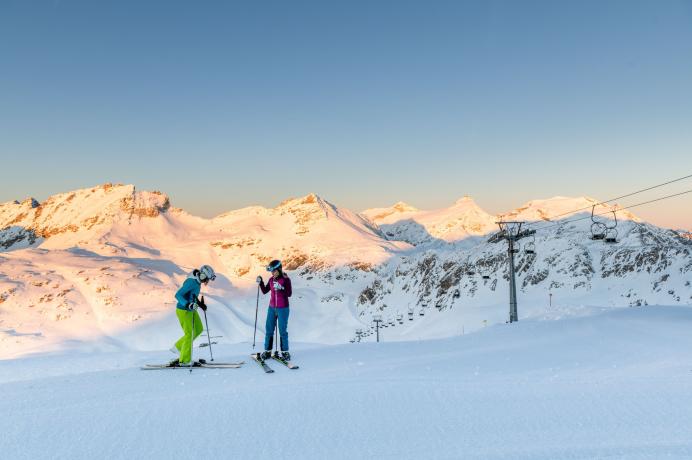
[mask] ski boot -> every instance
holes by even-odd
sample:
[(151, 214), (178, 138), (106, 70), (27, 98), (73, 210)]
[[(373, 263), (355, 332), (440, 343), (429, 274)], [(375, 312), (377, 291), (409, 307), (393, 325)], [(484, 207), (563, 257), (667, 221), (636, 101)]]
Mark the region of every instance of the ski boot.
[(291, 360), (291, 356), (289, 352), (287, 351), (283, 351), (281, 356), (283, 360), (288, 362)]
[(180, 365), (179, 360), (180, 359), (176, 358), (168, 363), (168, 367), (178, 367)]
[(264, 361), (265, 361), (271, 358), (271, 351), (265, 351), (260, 354), (259, 353), (259, 358)]

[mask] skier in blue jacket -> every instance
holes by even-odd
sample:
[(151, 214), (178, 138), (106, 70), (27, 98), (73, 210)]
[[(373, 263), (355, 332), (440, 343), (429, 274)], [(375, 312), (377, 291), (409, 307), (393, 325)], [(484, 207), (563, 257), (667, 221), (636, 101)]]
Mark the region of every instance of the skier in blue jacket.
[(202, 322), (197, 311), (198, 307), (206, 311), (207, 308), (202, 297), (201, 301), (198, 297), (200, 293), (202, 284), (206, 285), (211, 281), (215, 280), (216, 276), (214, 270), (208, 265), (204, 265), (199, 270), (195, 269), (189, 278), (187, 278), (175, 295), (177, 301), (176, 310), (176, 314), (184, 334), (175, 344), (171, 349), (172, 352), (179, 354), (179, 358), (170, 363), (171, 366), (190, 366), (195, 364), (191, 362), (192, 356), (192, 346), (194, 339), (200, 335), (203, 330)]

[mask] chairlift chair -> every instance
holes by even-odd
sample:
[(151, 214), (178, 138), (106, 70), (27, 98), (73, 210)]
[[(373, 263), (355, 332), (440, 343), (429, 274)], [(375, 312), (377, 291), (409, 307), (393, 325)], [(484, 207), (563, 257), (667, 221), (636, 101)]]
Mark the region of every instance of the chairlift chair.
[(604, 240), (607, 243), (617, 243), (617, 239), (618, 233), (616, 229), (614, 228), (608, 228), (605, 233)]
[(512, 252), (513, 254), (517, 254), (520, 252), (521, 248), (520, 244), (517, 242), (515, 242), (513, 246)]
[(591, 235), (592, 233), (591, 239), (594, 240), (604, 240), (607, 229), (606, 225), (600, 222), (594, 222), (591, 226)]
[(524, 246), (524, 252), (528, 255), (535, 255), (535, 235), (532, 235), (532, 239)]
[(606, 231), (604, 237), (604, 241), (607, 243), (617, 243), (617, 239), (618, 233), (616, 229), (618, 224), (616, 212), (614, 210), (612, 211), (614, 218), (614, 224), (611, 226), (606, 226)]
[(592, 233), (591, 240), (603, 240), (605, 237), (607, 226), (602, 222), (596, 220), (594, 215), (595, 205), (593, 205), (592, 208), (591, 218), (592, 222), (591, 227), (591, 235)]
[(457, 288), (454, 292), (453, 297), (455, 298), (459, 298), (460, 296), (460, 292)]

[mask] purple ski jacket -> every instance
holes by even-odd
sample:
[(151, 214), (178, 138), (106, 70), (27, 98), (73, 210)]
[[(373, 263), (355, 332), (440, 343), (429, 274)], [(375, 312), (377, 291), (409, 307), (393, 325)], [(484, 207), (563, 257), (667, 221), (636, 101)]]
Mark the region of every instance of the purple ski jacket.
[(292, 294), (292, 288), (290, 278), (284, 274), (277, 279), (271, 278), (266, 285), (263, 281), (260, 284), (260, 288), (264, 295), (271, 291), (269, 307), (280, 308), (289, 308), (289, 298)]

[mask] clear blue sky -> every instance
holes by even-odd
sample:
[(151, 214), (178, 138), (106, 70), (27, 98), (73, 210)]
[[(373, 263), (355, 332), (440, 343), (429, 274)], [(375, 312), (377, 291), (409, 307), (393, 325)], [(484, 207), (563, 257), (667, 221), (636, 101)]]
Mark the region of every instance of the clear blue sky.
[[(506, 211), (530, 199), (561, 195), (588, 195), (603, 199), (692, 172), (692, 1), (491, 1), (463, 2), (351, 1), (347, 2), (35, 1), (4, 0), (0, 5), (0, 202), (31, 195), (41, 199), (58, 192), (111, 181), (167, 192), (175, 205), (205, 216), (251, 204), (273, 205), (287, 197), (315, 191), (336, 204), (358, 210), (403, 200), (422, 208), (444, 207), (467, 193), (489, 212)], [(661, 224), (692, 228), (692, 196), (636, 212)], [(641, 198), (692, 188), (690, 181)]]

